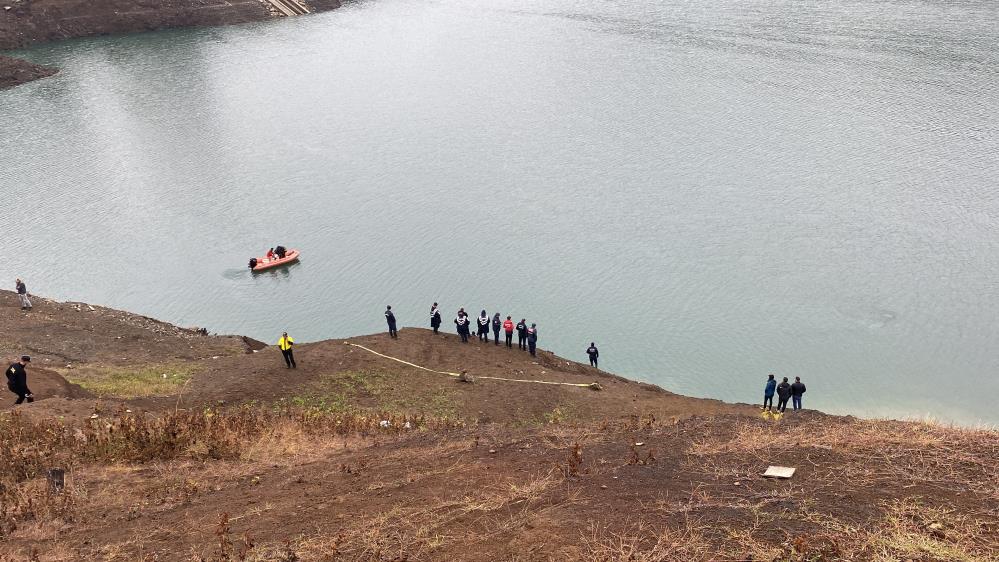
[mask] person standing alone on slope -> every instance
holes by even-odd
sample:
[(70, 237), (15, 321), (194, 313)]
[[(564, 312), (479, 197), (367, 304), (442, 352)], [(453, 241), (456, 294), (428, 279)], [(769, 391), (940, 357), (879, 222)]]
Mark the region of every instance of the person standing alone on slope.
[(438, 303), (434, 302), (430, 310), (431, 324), (432, 329), (434, 334), (438, 334), (441, 323), (441, 316), (438, 307)]
[(396, 326), (396, 319), (391, 309), (391, 306), (387, 306), (385, 313), (385, 316), (388, 326), (390, 337), (394, 338), (398, 337)]
[(598, 368), (598, 362), (599, 352), (596, 346), (595, 347), (595, 342), (591, 342), (590, 348), (587, 348), (586, 352), (589, 358), (590, 365), (595, 368)]
[(770, 374), (765, 387), (763, 407), (764, 410), (772, 410), (773, 406), (773, 398), (777, 384), (773, 374)]
[(287, 332), (284, 332), (278, 342), (278, 346), (286, 363), (287, 368), (298, 368), (294, 358), (292, 349), (294, 342)]
[(20, 300), (22, 310), (29, 310), (33, 307), (28, 297), (26, 286), (22, 280), (18, 278), (15, 283), (16, 291)]
[(505, 339), (506, 347), (512, 348), (512, 339), (514, 328), (514, 324), (512, 321), (511, 316), (507, 316), (505, 321), (503, 323), (503, 327), (505, 334)]
[(30, 356), (24, 354), (18, 362), (11, 364), (6, 372), (7, 384), (10, 391), (18, 396), (15, 405), (22, 404), (25, 400), (30, 403), (34, 401), (34, 397), (26, 383), (27, 379), (25, 367), (30, 361)]

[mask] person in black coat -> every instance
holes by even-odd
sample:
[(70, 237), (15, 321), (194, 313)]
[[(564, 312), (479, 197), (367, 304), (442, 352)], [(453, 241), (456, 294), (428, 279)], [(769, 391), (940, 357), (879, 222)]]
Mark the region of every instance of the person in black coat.
[(528, 346), (531, 356), (536, 356), (536, 345), (538, 337), (538, 331), (536, 327), (536, 324), (532, 323), (530, 328), (528, 328), (527, 333)]
[(492, 328), (494, 336), (494, 341), (495, 345), (499, 346), (499, 336), (502, 324), (500, 313), (496, 312), (492, 320)]
[(463, 308), (461, 308), (458, 313), (454, 321), (459, 335), (463, 343), (467, 343), (470, 335), (470, 320), (465, 312)]
[(784, 377), (782, 382), (777, 386), (776, 390), (778, 397), (778, 403), (777, 410), (783, 413), (786, 409), (786, 405), (792, 393), (791, 386), (788, 382), (788, 378)]
[(598, 369), (598, 362), (599, 352), (594, 342), (591, 342), (590, 348), (587, 348), (586, 352), (589, 358), (590, 365)]
[(23, 355), (18, 362), (11, 364), (5, 373), (9, 390), (18, 397), (14, 405), (22, 404), (25, 400), (30, 403), (34, 401), (33, 395), (27, 385), (27, 376), (25, 368), (30, 361), (30, 356)]
[(490, 322), (489, 318), (485, 310), (482, 310), (480, 316), (477, 320), (478, 328), (478, 336), (480, 341), (484, 341), (488, 343), (489, 326)]
[(528, 328), (526, 324), (526, 319), (522, 319), (516, 326), (516, 330), (518, 335), (518, 345), (521, 350), (527, 350), (527, 332)]
[(431, 324), (434, 334), (438, 334), (439, 328), (441, 324), (441, 316), (438, 307), (438, 303), (434, 302), (430, 310)]
[(805, 385), (800, 381), (800, 377), (795, 377), (795, 382), (791, 384), (791, 393), (793, 409), (798, 410), (802, 409), (802, 396), (806, 391)]
[(390, 337), (394, 338), (398, 338), (396, 319), (391, 309), (391, 306), (387, 306), (385, 313), (385, 315), (388, 326)]

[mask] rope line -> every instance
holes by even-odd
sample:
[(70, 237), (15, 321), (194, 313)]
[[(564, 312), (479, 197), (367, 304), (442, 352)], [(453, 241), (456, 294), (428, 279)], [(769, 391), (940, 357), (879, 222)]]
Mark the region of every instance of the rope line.
[[(600, 384), (596, 383), (574, 383), (506, 378), (501, 377), (483, 376), (472, 376), (475, 378), (501, 381), (508, 382), (529, 383), (551, 385), (590, 388), (594, 390), (601, 390)], [(359, 348), (375, 355), (401, 363), (415, 368), (434, 373), (455, 377), (461, 377), (459, 373), (435, 370), (375, 351), (362, 345), (346, 342), (348, 346)]]

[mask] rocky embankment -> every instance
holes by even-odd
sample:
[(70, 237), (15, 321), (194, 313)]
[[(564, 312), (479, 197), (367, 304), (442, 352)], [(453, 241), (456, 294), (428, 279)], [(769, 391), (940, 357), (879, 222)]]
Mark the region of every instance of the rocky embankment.
[[(0, 0), (0, 50), (15, 49), (38, 43), (79, 37), (159, 30), (172, 28), (228, 25), (267, 20), (276, 16), (265, 0)], [(0, 56), (0, 90), (53, 74), (55, 70)], [(312, 11), (323, 11), (340, 7), (340, 0), (312, 0), (305, 2)]]

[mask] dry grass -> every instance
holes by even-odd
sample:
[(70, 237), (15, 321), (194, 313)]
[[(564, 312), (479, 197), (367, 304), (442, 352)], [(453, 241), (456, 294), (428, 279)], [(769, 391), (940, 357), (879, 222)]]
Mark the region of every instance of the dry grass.
[(191, 380), (194, 372), (192, 368), (185, 366), (164, 364), (141, 367), (87, 367), (59, 371), (70, 382), (76, 384), (98, 396), (112, 398), (130, 398), (175, 395)]
[(271, 459), (318, 450), (319, 446), (362, 433), (397, 434), (407, 431), (448, 429), (461, 426), (459, 420), (390, 415), (334, 414), (312, 410), (290, 409), (274, 410), (243, 407), (229, 410), (175, 411), (152, 417), (122, 409), (107, 416), (96, 415), (81, 427), (70, 426), (58, 420), (32, 421), (15, 412), (0, 415), (0, 538), (12, 532), (23, 522), (50, 520), (67, 517), (71, 513), (73, 500), (83, 491), (68, 488), (64, 494), (53, 495), (39, 478), (49, 467), (61, 467), (70, 470), (93, 464), (146, 463), (183, 458), (201, 460)]
[[(165, 517), (173, 517), (168, 540), (131, 533), (95, 543), (85, 559), (136, 560), (184, 536), (187, 560), (322, 560), (355, 561), (486, 559), (663, 562), (762, 560), (775, 562), (906, 561), (965, 562), (999, 560), (999, 503), (990, 495), (995, 434), (905, 423), (820, 419), (778, 424), (743, 418), (656, 421), (645, 417), (598, 425), (549, 424), (535, 428), (463, 427), (450, 418), (414, 418), (369, 414), (342, 414), (295, 408), (272, 410), (240, 408), (226, 411), (177, 412), (153, 419), (119, 412), (78, 428), (0, 417), (0, 449), (8, 442), (37, 446), (5, 449), (0, 461), (5, 487), (5, 521), (17, 527), (8, 537), (33, 544), (58, 545), (59, 530), (101, 512), (135, 514), (138, 529), (156, 528)], [(749, 476), (771, 459), (794, 458), (803, 471), (790, 482), (775, 482)], [(47, 494), (39, 468), (63, 461), (73, 472), (64, 495)], [(74, 559), (53, 546), (41, 560)], [(631, 462), (637, 440), (645, 441), (637, 462)], [(644, 460), (653, 447), (659, 459)]]
[(999, 504), (999, 463), (992, 461), (999, 457), (999, 432), (985, 429), (966, 429), (921, 423), (878, 420), (827, 420), (802, 423), (745, 422), (737, 425), (733, 431), (706, 434), (691, 444), (688, 450), (691, 469), (704, 470), (713, 467), (712, 457), (739, 456), (747, 461), (746, 465), (727, 465), (730, 469), (726, 476), (743, 475), (749, 466), (784, 456), (793, 456), (807, 464), (813, 456), (832, 454), (842, 459), (835, 474), (828, 474), (830, 478), (847, 479), (858, 482), (893, 481), (900, 484), (917, 483), (921, 486), (960, 492), (972, 492)]

